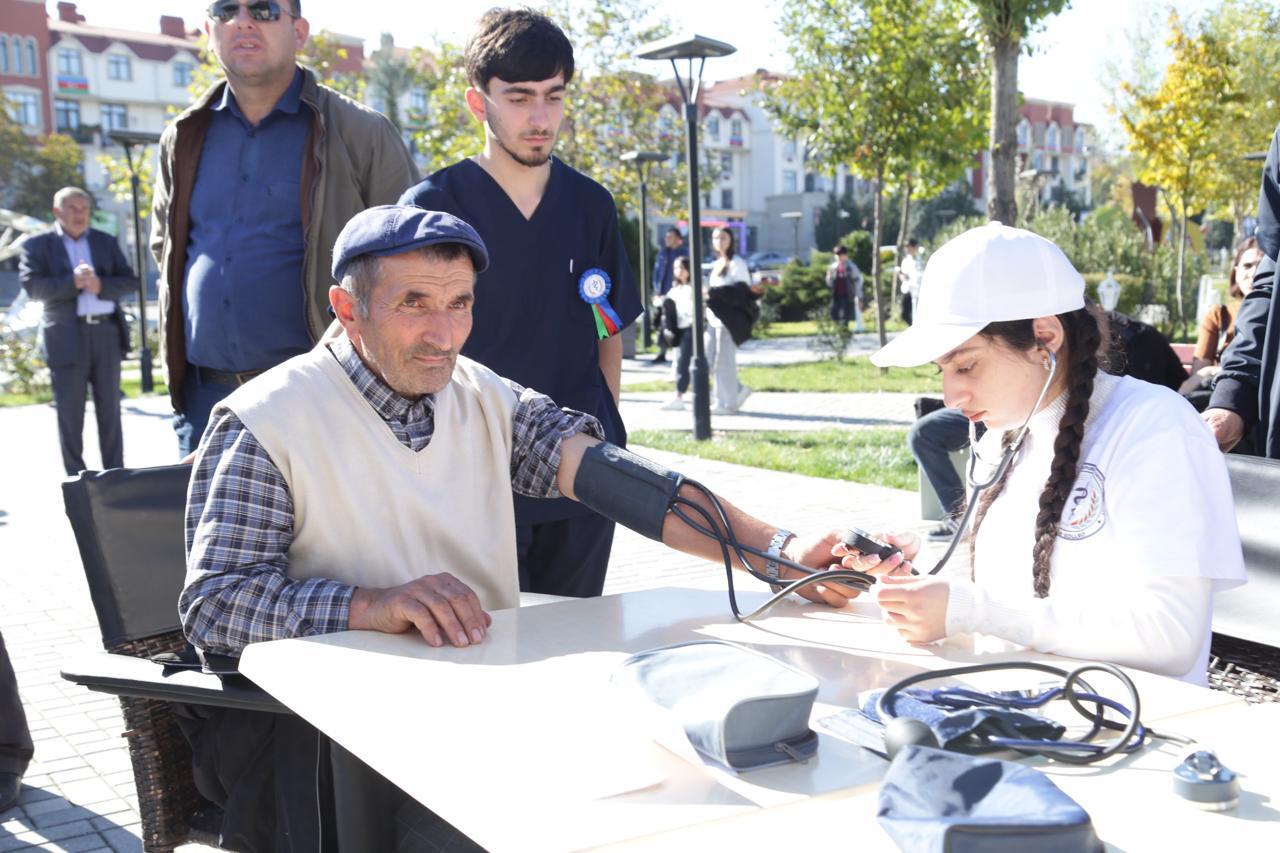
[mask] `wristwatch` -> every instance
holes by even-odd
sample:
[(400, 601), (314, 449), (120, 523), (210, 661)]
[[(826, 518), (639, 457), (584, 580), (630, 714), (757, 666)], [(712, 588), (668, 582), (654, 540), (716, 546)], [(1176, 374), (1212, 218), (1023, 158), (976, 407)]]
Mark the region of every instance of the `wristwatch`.
[(770, 584), (775, 593), (780, 591), (786, 585), (779, 582), (779, 565), (777, 561), (787, 541), (795, 535), (791, 531), (784, 529), (778, 529), (771, 539), (767, 551), (769, 558), (765, 565), (765, 574), (775, 582)]

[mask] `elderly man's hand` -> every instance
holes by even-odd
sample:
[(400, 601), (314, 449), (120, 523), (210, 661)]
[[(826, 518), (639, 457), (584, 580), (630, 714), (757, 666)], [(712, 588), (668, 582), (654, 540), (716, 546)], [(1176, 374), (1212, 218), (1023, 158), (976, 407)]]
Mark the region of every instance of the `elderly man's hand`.
[(1209, 408), (1202, 413), (1202, 418), (1209, 427), (1222, 452), (1227, 453), (1242, 439), (1244, 432), (1244, 423), (1242, 419), (1236, 412), (1221, 408)]
[(394, 588), (357, 588), (351, 598), (348, 626), (350, 630), (372, 630), (388, 633), (401, 633), (415, 627), (428, 644), (438, 648), (446, 643), (459, 647), (481, 643), (492, 620), (488, 613), (483, 610), (474, 591), (448, 573), (424, 576)]
[[(843, 554), (843, 548), (839, 543), (841, 530), (833, 530), (820, 537), (793, 537), (782, 551), (784, 556), (793, 561), (819, 570), (836, 567), (839, 560), (833, 558)], [(800, 590), (799, 594), (812, 601), (838, 608), (846, 605), (848, 601), (861, 593), (858, 589), (838, 583), (831, 582), (808, 585)], [(803, 577), (803, 572), (781, 565), (779, 572), (780, 578), (785, 581), (793, 581)], [(900, 561), (900, 557), (894, 556), (889, 562)]]

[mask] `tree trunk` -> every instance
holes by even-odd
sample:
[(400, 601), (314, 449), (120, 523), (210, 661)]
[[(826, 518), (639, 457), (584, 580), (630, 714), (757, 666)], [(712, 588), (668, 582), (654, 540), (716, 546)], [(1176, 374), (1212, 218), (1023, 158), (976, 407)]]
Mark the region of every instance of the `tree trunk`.
[[(881, 280), (881, 270), (880, 245), (882, 237), (883, 215), (882, 204), (884, 168), (882, 163), (876, 169), (876, 184), (873, 211), (873, 239), (872, 276), (877, 308), (877, 324), (880, 347), (886, 346), (887, 340), (885, 325), (887, 315), (885, 298)], [(890, 299), (894, 289), (890, 288)]]
[(905, 175), (902, 197), (901, 213), (899, 234), (896, 246), (896, 260), (899, 267), (903, 259), (908, 238), (909, 213), (912, 194), (911, 175)]
[(988, 175), (988, 219), (1012, 226), (1017, 223), (1016, 184), (1017, 150), (1016, 127), (1018, 121), (1017, 104), (1017, 73), (1020, 42), (1017, 38), (1005, 37), (993, 45), (992, 59), (990, 145), (990, 167)]
[(1177, 315), (1180, 337), (1185, 337), (1187, 332), (1183, 296), (1183, 284), (1185, 255), (1187, 239), (1187, 200), (1183, 198), (1180, 222), (1179, 243), (1175, 292)]

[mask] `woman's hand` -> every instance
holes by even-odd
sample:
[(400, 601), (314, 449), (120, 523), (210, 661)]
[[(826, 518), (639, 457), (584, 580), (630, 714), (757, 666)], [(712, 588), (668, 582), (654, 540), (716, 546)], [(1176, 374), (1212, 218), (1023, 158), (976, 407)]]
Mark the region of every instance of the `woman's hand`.
[(914, 644), (927, 644), (946, 637), (946, 621), (949, 593), (949, 581), (946, 577), (889, 575), (881, 578), (874, 589), (876, 600), (882, 610), (885, 623), (896, 629), (903, 638)]
[(876, 532), (871, 537), (896, 547), (902, 552), (883, 560), (874, 555), (863, 555), (839, 542), (832, 548), (832, 555), (841, 558), (841, 563), (844, 567), (877, 575), (910, 575), (912, 571), (912, 561), (919, 551), (921, 543), (919, 537), (909, 532), (890, 533)]

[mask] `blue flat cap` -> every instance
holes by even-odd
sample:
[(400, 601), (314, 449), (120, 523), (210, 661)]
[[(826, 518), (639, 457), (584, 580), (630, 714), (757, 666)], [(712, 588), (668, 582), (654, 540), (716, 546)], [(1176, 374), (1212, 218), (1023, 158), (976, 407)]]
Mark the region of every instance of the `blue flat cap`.
[(334, 246), (332, 272), (334, 279), (340, 282), (350, 261), (365, 255), (384, 256), (399, 254), (424, 246), (443, 243), (460, 243), (469, 250), (476, 273), (482, 272), (488, 265), (487, 249), (478, 233), (466, 222), (448, 213), (406, 205), (381, 205), (366, 209), (352, 217), (341, 231)]

